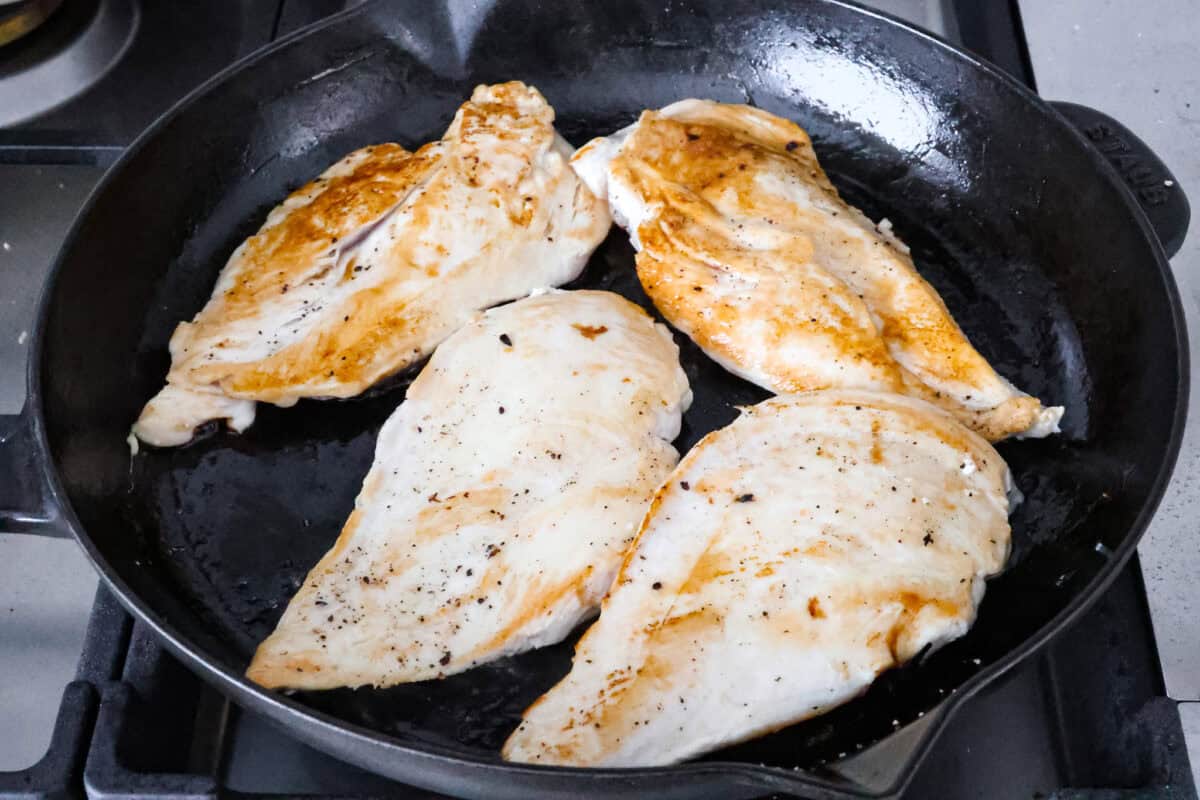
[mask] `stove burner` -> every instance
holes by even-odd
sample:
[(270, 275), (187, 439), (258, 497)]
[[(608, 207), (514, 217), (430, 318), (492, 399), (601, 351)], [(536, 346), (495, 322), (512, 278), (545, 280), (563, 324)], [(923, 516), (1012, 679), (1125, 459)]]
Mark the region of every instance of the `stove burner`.
[(98, 81), (118, 61), (134, 37), (139, 17), (136, 0), (74, 0), (59, 7), (63, 0), (22, 0), (6, 4), (0, 0), (0, 127), (10, 126), (35, 117), (78, 96)]

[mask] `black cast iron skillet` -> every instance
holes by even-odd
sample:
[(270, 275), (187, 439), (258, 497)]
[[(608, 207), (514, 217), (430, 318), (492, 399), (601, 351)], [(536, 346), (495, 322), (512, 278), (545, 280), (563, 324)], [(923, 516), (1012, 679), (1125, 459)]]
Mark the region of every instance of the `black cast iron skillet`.
[[(637, 1), (580, 5), (518, 0), (436, 4), (395, 0), (351, 11), (248, 59), (192, 94), (141, 137), (98, 187), (71, 232), (44, 294), (30, 362), (28, 405), (0, 448), (5, 529), (68, 532), (79, 539), (112, 589), (184, 662), (238, 701), (333, 754), (411, 784), (474, 797), (755, 795), (780, 790), (818, 798), (898, 793), (948, 718), (966, 698), (1067, 625), (1112, 579), (1150, 520), (1175, 460), (1185, 410), (1187, 360), (1183, 318), (1164, 252), (1177, 250), (1187, 224), (1187, 202), (1159, 161), (1119, 124), (1079, 106), (1047, 104), (990, 66), (894, 19), (839, 2)], [(375, 432), (404, 396), (404, 376), (360, 399), (263, 410), (245, 436), (217, 432), (186, 448), (130, 456), (125, 437), (142, 404), (163, 382), (170, 330), (202, 306), (226, 257), (285, 193), (352, 148), (387, 139), (414, 145), (438, 136), (473, 84), (509, 79), (531, 81), (555, 104), (562, 132), (576, 144), (631, 121), (639, 111), (690, 96), (749, 102), (802, 123), (839, 190), (875, 218), (888, 216), (980, 350), (1013, 382), (1066, 409), (1061, 437), (1001, 445), (1026, 499), (1013, 516), (1015, 547), (1009, 570), (991, 582), (976, 625), (966, 637), (915, 665), (883, 676), (865, 696), (828, 715), (684, 766), (657, 769), (577, 770), (506, 765), (496, 751), (524, 707), (568, 669), (571, 641), (436, 682), (387, 689), (284, 695), (262, 691), (240, 677), (253, 647), (269, 631), (307, 569), (333, 541), (370, 462)], [(678, 444), (684, 449), (765, 393), (731, 377), (677, 336), (696, 397)], [(615, 231), (576, 285), (611, 288), (642, 302), (626, 237)]]

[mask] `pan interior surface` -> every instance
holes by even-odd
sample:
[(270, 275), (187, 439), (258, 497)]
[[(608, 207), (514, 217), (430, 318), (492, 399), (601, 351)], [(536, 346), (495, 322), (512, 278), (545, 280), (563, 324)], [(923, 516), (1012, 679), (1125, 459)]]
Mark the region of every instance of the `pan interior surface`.
[[(1156, 254), (1114, 186), (1101, 179), (1090, 156), (1057, 121), (997, 77), (887, 21), (836, 4), (731, 2), (569, 4), (498, 0), (460, 11), (460, 4), (380, 3), (341, 18), (245, 66), (165, 120), (111, 176), (65, 250), (47, 309), (40, 380), (50, 448), (71, 505), (107, 569), (160, 614), (191, 647), (230, 671), (240, 672), (310, 568), (337, 537), (372, 458), (377, 430), (402, 400), (411, 374), (398, 376), (358, 399), (260, 408), (257, 423), (241, 436), (214, 431), (186, 448), (130, 454), (125, 439), (141, 405), (162, 385), (171, 330), (201, 308), (230, 252), (289, 191), (353, 148), (386, 140), (412, 147), (438, 136), (475, 84), (520, 78), (540, 88), (557, 111), (559, 129), (576, 145), (632, 121), (640, 110), (692, 96), (753, 104), (794, 120), (810, 132), (823, 165), (845, 198), (876, 220), (886, 216), (979, 350), (1013, 383), (1066, 411), (1061, 437), (1000, 445), (1026, 501), (1013, 514), (1014, 552), (1007, 572), (991, 582), (977, 622), (965, 637), (911, 667), (887, 673), (862, 697), (827, 715), (711, 756), (715, 760), (807, 768), (876, 742), (935, 706), (977, 672), (1023, 644), (1114, 564), (1113, 554), (1132, 545), (1140, 512), (1152, 501), (1164, 454), (1170, 451), (1179, 367), (1170, 291), (1156, 265)], [(525, 707), (569, 669), (572, 640), (436, 682), (297, 695), (305, 705), (411, 745), (434, 744), (490, 761)], [(724, 372), (680, 334), (675, 335), (696, 397), (676, 446), (683, 451), (767, 393)], [(614, 229), (573, 288), (610, 288), (650, 308), (638, 285), (626, 236)]]

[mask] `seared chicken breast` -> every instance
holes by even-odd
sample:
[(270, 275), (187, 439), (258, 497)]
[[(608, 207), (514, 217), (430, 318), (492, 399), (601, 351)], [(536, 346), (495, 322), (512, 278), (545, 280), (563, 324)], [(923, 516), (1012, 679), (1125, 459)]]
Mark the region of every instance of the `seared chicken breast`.
[(556, 642), (597, 610), (654, 492), (679, 459), (672, 445), (692, 396), (671, 335), (635, 305), (610, 292), (582, 291), (542, 294), (485, 312), (442, 344), (409, 389), (407, 398), (380, 431), (374, 462), (351, 515), (333, 548), (311, 571), (273, 633), (258, 649), (246, 675), (263, 686), (313, 689), (370, 684), (382, 686), (441, 677), (498, 657)]
[(658, 111), (645, 111), (635, 124), (610, 137), (594, 140), (576, 152), (572, 165), (597, 195), (608, 199), (615, 220), (628, 231), (636, 249), (639, 281), (667, 320), (695, 340), (709, 356), (739, 376), (779, 394), (831, 388), (863, 388), (911, 394), (943, 406), (965, 424), (993, 441), (1010, 436), (1044, 436), (1056, 431), (1063, 408), (1049, 408), (1013, 387), (973, 348), (934, 289), (917, 272), (906, 248), (882, 222), (878, 227), (840, 197), (817, 162), (808, 134), (794, 123), (748, 106), (686, 99)]
[(151, 445), (168, 446), (187, 443), (198, 425), (219, 418), (239, 432), (253, 422), (255, 401), (287, 406), (302, 398), (345, 398), (421, 359), (480, 309), (576, 278), (611, 224), (605, 204), (583, 187), (567, 163), (573, 149), (554, 131), (554, 111), (538, 91), (516, 82), (480, 87), (458, 111), (443, 139), (410, 152), (393, 143), (367, 147), (348, 155), (273, 209), (260, 231), (238, 247), (223, 270), (210, 300), (191, 322), (180, 324), (169, 342), (172, 361), (165, 389), (148, 403), (134, 427), (134, 435)]
[(943, 410), (911, 397), (857, 390), (830, 390), (768, 399), (695, 445), (658, 491), (596, 621), (578, 643), (571, 673), (529, 708), (502, 751), (509, 761), (579, 766), (637, 766), (669, 764), (762, 734), (823, 712), (859, 694), (884, 670), (963, 634), (972, 623), (988, 577), (1003, 567), (1009, 548), (1008, 468), (990, 445)]

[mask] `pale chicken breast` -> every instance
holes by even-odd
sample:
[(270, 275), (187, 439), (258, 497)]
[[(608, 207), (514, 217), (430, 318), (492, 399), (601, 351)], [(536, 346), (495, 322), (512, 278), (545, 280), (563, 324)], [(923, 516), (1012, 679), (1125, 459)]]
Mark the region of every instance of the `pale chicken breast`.
[(522, 762), (584, 766), (636, 766), (669, 764), (765, 733), (821, 713), (860, 694), (882, 671), (963, 634), (972, 623), (988, 577), (1003, 567), (1009, 548), (1007, 467), (992, 447), (945, 412), (923, 401), (899, 395), (856, 390), (833, 390), (773, 398), (748, 409), (733, 424), (706, 437), (688, 453), (658, 492), (597, 620), (578, 643), (571, 672), (530, 708), (504, 748), (505, 759)]
[(1046, 408), (999, 376), (967, 339), (934, 289), (917, 272), (906, 248), (883, 223), (877, 228), (860, 211), (843, 202), (817, 162), (808, 134), (794, 123), (748, 106), (687, 99), (657, 111), (646, 111), (633, 126), (582, 147), (572, 165), (598, 196), (607, 197), (615, 220), (629, 232), (637, 253), (637, 272), (646, 291), (667, 320), (695, 340), (708, 355), (734, 373), (773, 392), (785, 393), (831, 388), (862, 388), (907, 393), (936, 402), (991, 441), (1010, 436), (1044, 436), (1056, 431), (1063, 408)]
[(197, 426), (218, 418), (240, 431), (253, 422), (255, 401), (287, 406), (302, 398), (345, 398), (421, 359), (480, 309), (574, 279), (611, 225), (606, 206), (582, 185), (566, 162), (574, 151), (553, 129), (554, 112), (537, 90), (515, 82), (478, 88), (457, 113), (444, 138), (410, 153), (395, 143), (368, 147), (350, 154), (274, 208), (261, 230), (236, 249), (220, 276), (211, 299), (191, 322), (179, 324), (170, 342), (172, 361), (165, 390), (148, 403), (134, 427), (134, 435), (155, 446), (187, 443)]
[(608, 292), (582, 291), (541, 294), (487, 312), (441, 344), (379, 436), (374, 461), (352, 513), (334, 547), (311, 571), (274, 632), (258, 649), (246, 675), (263, 686), (315, 689), (368, 684), (382, 686), (441, 677), (499, 657), (556, 642), (597, 610), (654, 492), (679, 459), (672, 445), (692, 396), (670, 333), (629, 301)]

